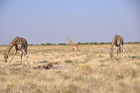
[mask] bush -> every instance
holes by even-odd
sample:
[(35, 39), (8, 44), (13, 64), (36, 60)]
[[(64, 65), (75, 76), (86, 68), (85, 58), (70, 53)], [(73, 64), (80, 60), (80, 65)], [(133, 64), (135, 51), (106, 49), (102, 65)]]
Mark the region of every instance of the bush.
[(73, 61), (71, 60), (66, 60), (63, 62), (68, 63), (73, 63)]

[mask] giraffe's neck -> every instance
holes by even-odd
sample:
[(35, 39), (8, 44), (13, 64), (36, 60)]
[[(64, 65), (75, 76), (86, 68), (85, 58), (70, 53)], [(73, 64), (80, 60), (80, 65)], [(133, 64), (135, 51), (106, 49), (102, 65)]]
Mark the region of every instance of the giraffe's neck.
[(7, 49), (6, 47), (5, 55), (8, 55), (11, 50), (14, 46), (15, 45), (15, 41), (13, 41), (9, 43)]

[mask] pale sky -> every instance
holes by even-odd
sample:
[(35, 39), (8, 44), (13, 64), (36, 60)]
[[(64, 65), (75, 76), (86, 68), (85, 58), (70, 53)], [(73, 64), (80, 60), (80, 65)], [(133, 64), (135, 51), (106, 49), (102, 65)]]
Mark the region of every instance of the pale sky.
[(28, 43), (36, 44), (47, 43), (47, 42), (54, 43), (67, 43), (66, 39), (69, 38), (73, 40), (75, 42), (111, 42), (113, 37), (115, 34), (119, 34), (123, 36), (125, 41), (129, 42), (136, 41), (140, 41), (140, 4), (139, 0), (0, 0), (0, 44), (8, 44), (14, 37), (19, 36), (23, 37), (27, 39)]

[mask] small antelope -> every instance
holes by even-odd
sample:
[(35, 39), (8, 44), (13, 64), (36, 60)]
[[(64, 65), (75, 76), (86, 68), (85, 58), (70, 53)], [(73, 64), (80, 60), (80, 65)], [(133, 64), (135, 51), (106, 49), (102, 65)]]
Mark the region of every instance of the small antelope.
[(73, 44), (75, 43), (71, 40), (69, 39), (67, 40), (71, 46), (73, 50), (73, 51), (78, 50), (79, 52), (78, 45), (77, 44)]

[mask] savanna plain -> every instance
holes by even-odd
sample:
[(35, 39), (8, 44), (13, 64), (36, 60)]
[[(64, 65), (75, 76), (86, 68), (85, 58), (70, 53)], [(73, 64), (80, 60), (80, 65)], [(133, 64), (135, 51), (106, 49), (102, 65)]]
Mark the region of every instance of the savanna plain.
[[(28, 60), (24, 56), (22, 61), (24, 62), (20, 63), (20, 54), (18, 53), (10, 64), (10, 65), (6, 66), (3, 55), (6, 48), (6, 46), (0, 46), (0, 93), (140, 93), (140, 44), (124, 44), (125, 53), (124, 59), (122, 54), (117, 55), (115, 54), (113, 58), (110, 57), (106, 49), (110, 47), (110, 44), (104, 44), (98, 45), (79, 45), (80, 51), (72, 51), (71, 45), (46, 45), (28, 46)], [(44, 65), (50, 63), (54, 65), (50, 69), (38, 68), (37, 67)], [(10, 59), (14, 52), (14, 48), (10, 53), (9, 58)]]

